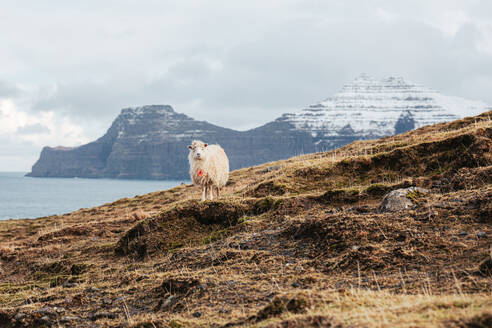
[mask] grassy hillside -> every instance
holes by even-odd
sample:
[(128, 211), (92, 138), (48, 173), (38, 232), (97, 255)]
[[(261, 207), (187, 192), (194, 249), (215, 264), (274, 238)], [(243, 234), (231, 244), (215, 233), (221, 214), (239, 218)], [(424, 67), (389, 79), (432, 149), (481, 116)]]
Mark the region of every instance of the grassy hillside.
[[(197, 187), (186, 185), (67, 214), (30, 220), (0, 221), (0, 326), (106, 327), (427, 327), (492, 327), (492, 249), (492, 111), (479, 116), (423, 128), (400, 135), (376, 140), (355, 142), (335, 151), (306, 155), (233, 172), (223, 198), (218, 201), (199, 202), (200, 192)], [(429, 193), (414, 192), (408, 195), (415, 207), (397, 212), (383, 212), (379, 208), (383, 196), (393, 190), (412, 186), (427, 188)]]

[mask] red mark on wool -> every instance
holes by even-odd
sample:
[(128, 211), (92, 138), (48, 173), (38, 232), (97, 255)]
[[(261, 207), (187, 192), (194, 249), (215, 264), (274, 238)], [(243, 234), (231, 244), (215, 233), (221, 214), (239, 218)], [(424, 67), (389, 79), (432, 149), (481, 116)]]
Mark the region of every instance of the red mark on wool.
[(201, 170), (198, 170), (198, 176), (202, 177), (204, 174), (203, 170), (199, 169)]

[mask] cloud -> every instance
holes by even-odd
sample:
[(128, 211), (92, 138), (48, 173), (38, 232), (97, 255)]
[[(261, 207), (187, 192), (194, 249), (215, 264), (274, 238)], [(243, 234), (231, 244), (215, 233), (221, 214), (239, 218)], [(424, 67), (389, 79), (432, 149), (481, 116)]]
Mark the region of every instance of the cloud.
[(34, 114), (19, 109), (14, 100), (10, 99), (0, 100), (0, 170), (28, 170), (35, 160), (43, 146), (57, 146), (62, 142), (66, 145), (77, 146), (89, 142), (89, 138), (84, 135), (84, 129), (72, 122), (69, 118), (60, 116), (53, 112), (41, 112)]
[[(212, 1), (207, 6), (185, 1), (178, 5), (171, 0), (162, 4), (147, 2), (137, 9), (135, 2), (129, 1), (115, 11), (124, 16), (135, 10), (132, 21), (114, 15), (93, 17), (93, 27), (85, 31), (78, 28), (80, 22), (77, 18), (70, 28), (81, 37), (68, 40), (73, 53), (83, 64), (74, 65), (78, 77), (56, 82), (56, 93), (38, 103), (35, 109), (61, 111), (87, 121), (96, 116), (107, 122), (116, 115), (121, 107), (150, 103), (166, 103), (200, 119), (208, 118), (230, 127), (239, 127), (235, 115), (245, 110), (252, 110), (259, 115), (252, 115), (250, 124), (259, 125), (287, 110), (292, 110), (328, 96), (362, 71), (378, 76), (401, 75), (449, 94), (467, 95), (468, 89), (453, 81), (462, 81), (477, 75), (487, 75), (491, 62), (489, 56), (481, 54), (478, 48), (483, 43), (482, 28), (473, 22), (473, 6), (454, 1), (417, 2), (410, 4), (399, 1), (355, 2), (313, 1), (300, 2), (295, 1), (225, 5), (219, 1)], [(492, 103), (492, 97), (486, 88), (472, 94)], [(50, 31), (66, 21), (56, 15), (53, 23), (44, 27)], [(162, 18), (152, 13), (160, 8), (165, 11)], [(88, 49), (83, 49), (89, 37), (94, 39)], [(88, 14), (82, 9), (80, 18)]]
[(15, 96), (17, 95), (19, 91), (17, 87), (16, 86), (6, 82), (2, 81), (0, 81), (0, 98), (4, 98), (8, 97)]
[[(399, 74), (414, 82), (434, 88), (445, 94), (480, 100), (492, 104), (492, 19), (489, 14), (491, 1), (427, 0), (403, 1), (387, 0), (357, 1), (275, 0), (269, 1), (251, 0), (246, 2), (213, 0), (200, 2), (190, 0), (144, 1), (129, 0), (105, 3), (89, 0), (82, 3), (56, 1), (41, 4), (35, 1), (0, 5), (3, 12), (9, 12), (0, 19), (0, 29), (10, 31), (0, 35), (0, 44), (7, 45), (0, 53), (1, 69), (0, 98), (14, 101), (17, 113), (14, 134), (22, 127), (38, 124), (49, 129), (50, 133), (24, 134), (24, 138), (31, 136), (42, 143), (72, 145), (85, 138), (94, 139), (102, 135), (122, 107), (146, 104), (170, 104), (177, 110), (198, 119), (232, 128), (245, 129), (258, 126), (274, 119), (284, 112), (294, 111), (337, 92), (345, 84), (363, 71), (379, 78)], [(62, 124), (67, 124), (67, 131), (63, 131)], [(72, 133), (68, 140), (63, 136)]]
[(18, 134), (24, 134), (28, 135), (33, 134), (49, 134), (51, 130), (47, 127), (39, 123), (33, 123), (35, 124), (30, 124), (23, 126), (19, 127), (16, 132)]
[(40, 148), (28, 142), (25, 142), (12, 136), (0, 134), (0, 171), (5, 172), (11, 171), (28, 172), (39, 157)]

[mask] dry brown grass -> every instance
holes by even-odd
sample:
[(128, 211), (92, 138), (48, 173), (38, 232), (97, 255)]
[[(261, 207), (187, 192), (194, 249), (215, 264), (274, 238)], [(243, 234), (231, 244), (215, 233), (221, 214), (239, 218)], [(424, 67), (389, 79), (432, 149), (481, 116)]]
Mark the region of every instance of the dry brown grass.
[[(224, 326), (317, 327), (321, 326), (408, 327), (444, 326), (471, 327), (488, 322), (487, 312), (491, 307), (491, 277), (478, 268), (489, 257), (492, 232), (492, 124), (490, 112), (480, 116), (420, 129), (401, 135), (376, 140), (358, 141), (335, 151), (298, 156), (290, 159), (234, 171), (220, 201), (199, 203), (199, 188), (184, 185), (67, 214), (30, 220), (0, 221), (0, 325), (42, 326), (41, 316), (34, 311), (41, 308), (63, 308), (63, 312), (47, 315), (53, 326), (78, 326), (153, 327), (219, 327)], [(379, 213), (378, 205), (386, 191), (409, 186), (418, 186), (432, 189), (428, 196), (418, 199), (418, 208), (395, 213)], [(60, 322), (63, 315), (81, 318), (73, 322)], [(477, 237), (481, 231), (488, 237)]]
[(488, 294), (461, 295), (457, 294), (438, 295), (424, 294), (415, 295), (395, 294), (386, 292), (352, 289), (344, 293), (334, 292), (328, 292), (319, 306), (310, 309), (304, 314), (294, 314), (288, 313), (280, 317), (253, 326), (261, 327), (272, 326), (287, 321), (300, 323), (299, 327), (301, 327), (305, 317), (328, 317), (334, 325), (338, 324), (344, 326), (381, 327), (434, 327), (444, 325), (451, 326), (453, 321), (470, 319), (489, 312), (492, 307), (492, 295)]

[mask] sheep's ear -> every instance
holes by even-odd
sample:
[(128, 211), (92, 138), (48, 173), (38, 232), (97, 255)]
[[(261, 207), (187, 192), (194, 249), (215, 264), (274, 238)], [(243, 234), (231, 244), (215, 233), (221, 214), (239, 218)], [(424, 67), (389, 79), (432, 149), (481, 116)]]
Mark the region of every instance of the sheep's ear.
[(209, 144), (204, 144), (204, 147), (207, 147), (208, 145)]
[(189, 145), (188, 147), (191, 151), (192, 148), (193, 147)]

